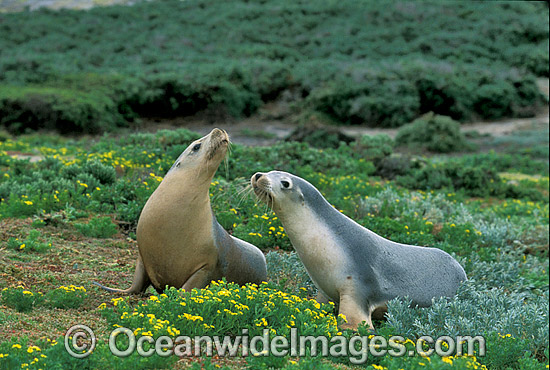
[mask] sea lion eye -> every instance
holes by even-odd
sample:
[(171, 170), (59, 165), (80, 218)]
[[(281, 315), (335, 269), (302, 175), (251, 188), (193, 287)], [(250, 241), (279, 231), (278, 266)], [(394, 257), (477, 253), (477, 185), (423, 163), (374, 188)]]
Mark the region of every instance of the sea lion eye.
[(193, 152), (195, 152), (199, 150), (201, 146), (201, 143), (197, 143), (199, 144), (195, 144), (192, 149)]
[(284, 187), (282, 188), (288, 189), (290, 187), (290, 183), (287, 181), (283, 180), (282, 179), (281, 184)]

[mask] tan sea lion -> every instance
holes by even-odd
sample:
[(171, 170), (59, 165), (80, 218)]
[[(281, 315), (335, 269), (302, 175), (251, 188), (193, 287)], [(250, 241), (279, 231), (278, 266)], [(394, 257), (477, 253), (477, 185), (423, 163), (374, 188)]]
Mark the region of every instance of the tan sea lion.
[(372, 315), (375, 310), (385, 309), (386, 302), (396, 297), (409, 297), (414, 305), (426, 307), (431, 305), (432, 297), (454, 296), (461, 282), (467, 280), (465, 271), (453, 257), (440, 249), (407, 245), (394, 242), (380, 236), (360, 225), (331, 206), (316, 188), (304, 179), (285, 172), (272, 171), (268, 173), (256, 173), (250, 180), (256, 196), (270, 206), (280, 219), (289, 238), (312, 280), (320, 291), (320, 297), (329, 299), (339, 304), (339, 313), (346, 315), (347, 323), (342, 327), (355, 329), (363, 320), (372, 329)]
[(208, 135), (192, 143), (178, 158), (146, 203), (139, 218), (137, 229), (137, 240), (139, 251), (133, 282), (130, 288), (124, 290), (109, 288), (95, 283), (110, 292), (127, 293), (143, 293), (151, 283), (159, 292), (167, 286), (186, 289), (203, 288), (213, 280), (218, 280), (224, 277), (229, 281), (240, 284), (264, 282), (267, 277), (265, 257), (259, 249), (251, 244), (229, 235), (217, 221), (211, 208), (209, 190), (213, 177), (226, 154), (229, 143), (229, 138), (226, 132), (216, 128)]

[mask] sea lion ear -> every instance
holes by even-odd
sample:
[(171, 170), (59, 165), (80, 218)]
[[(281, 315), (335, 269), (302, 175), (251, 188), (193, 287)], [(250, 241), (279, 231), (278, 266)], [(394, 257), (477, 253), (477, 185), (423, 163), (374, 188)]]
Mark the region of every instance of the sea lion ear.
[(303, 206), (304, 204), (305, 206), (305, 198), (301, 190), (299, 192), (299, 198)]

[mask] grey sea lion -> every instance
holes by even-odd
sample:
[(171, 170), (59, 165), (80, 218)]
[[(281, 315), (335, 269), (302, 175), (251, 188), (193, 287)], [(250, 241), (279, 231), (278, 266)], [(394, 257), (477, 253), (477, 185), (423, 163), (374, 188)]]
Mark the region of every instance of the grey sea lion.
[(272, 171), (267, 173), (255, 173), (251, 179), (251, 184), (257, 197), (268, 205), (279, 217), (292, 244), (313, 281), (323, 296), (339, 304), (339, 313), (346, 315), (347, 323), (342, 327), (355, 329), (363, 320), (372, 329), (372, 315), (375, 310), (384, 309), (386, 302), (396, 297), (410, 297), (414, 305), (425, 307), (430, 306), (433, 297), (454, 296), (461, 282), (467, 280), (464, 268), (452, 257), (441, 249), (400, 244), (384, 238), (360, 225), (331, 206), (314, 186), (300, 177), (282, 171)]
[(131, 287), (127, 289), (114, 289), (95, 283), (110, 292), (137, 294), (144, 292), (150, 284), (160, 292), (167, 286), (189, 290), (195, 288), (204, 288), (210, 281), (225, 278), (229, 281), (240, 284), (264, 282), (267, 277), (265, 256), (259, 249), (251, 244), (229, 235), (217, 221), (210, 204), (209, 188), (214, 175), (221, 162), (225, 157), (229, 143), (229, 138), (226, 132), (216, 128), (206, 136), (194, 142), (180, 155), (146, 203), (139, 218), (137, 229), (137, 240), (139, 251), (134, 277)]

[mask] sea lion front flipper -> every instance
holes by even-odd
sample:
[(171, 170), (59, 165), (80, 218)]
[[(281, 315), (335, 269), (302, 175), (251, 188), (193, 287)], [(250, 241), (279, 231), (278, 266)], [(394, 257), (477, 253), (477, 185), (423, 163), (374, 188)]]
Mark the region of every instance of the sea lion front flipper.
[(340, 293), (339, 310), (339, 314), (343, 314), (345, 317), (347, 322), (341, 325), (341, 329), (350, 329), (357, 330), (357, 327), (365, 320), (367, 325), (371, 330), (374, 330), (371, 317), (371, 313), (364, 311), (363, 304), (359, 304), (354, 296), (346, 293)]
[(96, 285), (107, 291), (114, 293), (133, 294), (140, 294), (144, 293), (151, 283), (151, 282), (147, 274), (140, 256), (137, 257), (136, 264), (136, 269), (133, 278), (132, 284), (130, 288), (126, 289), (120, 289), (110, 288), (102, 285), (96, 282), (92, 282)]

